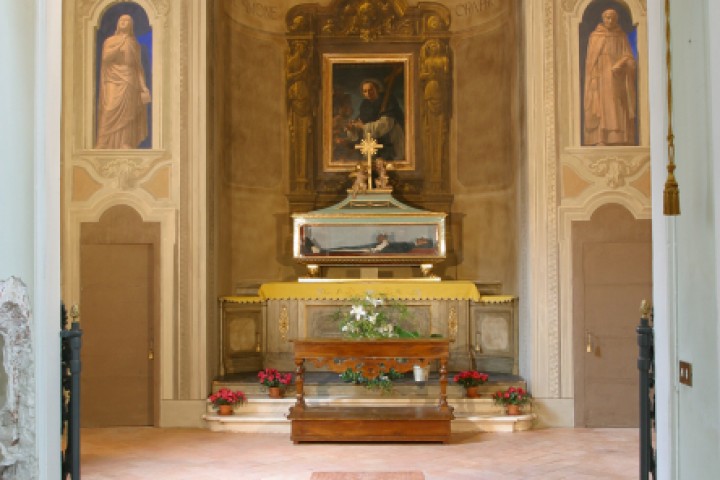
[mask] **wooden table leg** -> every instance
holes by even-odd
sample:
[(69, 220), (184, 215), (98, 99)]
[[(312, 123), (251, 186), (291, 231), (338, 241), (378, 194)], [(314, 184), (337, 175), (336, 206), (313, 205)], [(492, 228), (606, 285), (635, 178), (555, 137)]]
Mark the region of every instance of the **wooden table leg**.
[(447, 396), (447, 367), (446, 369), (447, 358), (444, 357), (439, 359), (440, 369), (439, 367), (440, 396), (440, 402), (439, 406), (442, 411), (448, 409)]
[(304, 391), (304, 358), (295, 358), (296, 372), (296, 401), (295, 408), (299, 410), (305, 410)]

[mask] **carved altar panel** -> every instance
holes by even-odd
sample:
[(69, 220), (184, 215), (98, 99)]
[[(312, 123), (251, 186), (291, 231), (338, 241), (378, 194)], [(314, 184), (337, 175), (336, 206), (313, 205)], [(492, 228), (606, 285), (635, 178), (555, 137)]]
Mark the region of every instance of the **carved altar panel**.
[(517, 355), (518, 328), (516, 314), (516, 300), (512, 297), (505, 297), (505, 301), (501, 303), (481, 302), (472, 304), (471, 309), (470, 332), (470, 345), (477, 369), (492, 372), (518, 374)]
[[(305, 301), (301, 307), (298, 330), (300, 334), (299, 338), (342, 338), (338, 322), (334, 317), (335, 313), (341, 310), (349, 309), (351, 304), (347, 301), (322, 302)], [(439, 334), (443, 329), (439, 326), (440, 321), (437, 316), (432, 314), (437, 310), (430, 302), (406, 302), (412, 318), (398, 322), (399, 326), (408, 331), (414, 331), (427, 338), (433, 333)]]
[(262, 357), (261, 353), (264, 306), (258, 303), (252, 304), (227, 304), (223, 309), (222, 342), (222, 369), (225, 374), (230, 374), (260, 370), (262, 366)]

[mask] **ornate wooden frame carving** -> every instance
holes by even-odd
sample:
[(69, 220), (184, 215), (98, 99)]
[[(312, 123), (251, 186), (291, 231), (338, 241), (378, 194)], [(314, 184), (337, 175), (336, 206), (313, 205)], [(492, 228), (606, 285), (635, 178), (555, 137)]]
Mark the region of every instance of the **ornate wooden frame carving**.
[(333, 0), (329, 6), (323, 8), (318, 4), (300, 4), (289, 9), (286, 18), (288, 53), (286, 68), (286, 93), (290, 150), (289, 161), (290, 176), (289, 195), (293, 210), (306, 210), (315, 195), (343, 195), (348, 182), (346, 173), (323, 169), (323, 99), (332, 93), (325, 92), (317, 96), (321, 83), (323, 54), (368, 55), (407, 55), (416, 60), (408, 73), (411, 84), (417, 86), (410, 99), (413, 124), (418, 126), (412, 148), (415, 158), (407, 159), (414, 168), (397, 174), (395, 191), (410, 195), (427, 193), (449, 194), (448, 168), (449, 162), (448, 135), (451, 115), (452, 53), (449, 45), (450, 10), (440, 3), (426, 2), (410, 7), (405, 0)]

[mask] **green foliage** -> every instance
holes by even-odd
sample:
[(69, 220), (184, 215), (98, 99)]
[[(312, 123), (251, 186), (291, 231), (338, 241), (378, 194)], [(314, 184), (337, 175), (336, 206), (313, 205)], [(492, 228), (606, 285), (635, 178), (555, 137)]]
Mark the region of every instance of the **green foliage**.
[(367, 389), (374, 390), (380, 390), (383, 394), (388, 394), (392, 392), (393, 385), (392, 381), (403, 378), (403, 374), (398, 372), (391, 367), (388, 372), (383, 372), (374, 379), (368, 379), (363, 376), (359, 366), (357, 369), (348, 368), (346, 371), (340, 374), (340, 378), (347, 383), (351, 383), (364, 384)]

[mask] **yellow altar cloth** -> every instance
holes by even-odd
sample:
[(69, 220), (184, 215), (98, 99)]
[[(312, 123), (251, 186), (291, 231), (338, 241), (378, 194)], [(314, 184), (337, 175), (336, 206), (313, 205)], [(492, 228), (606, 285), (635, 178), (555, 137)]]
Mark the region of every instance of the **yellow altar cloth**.
[(342, 300), (363, 297), (369, 292), (385, 295), (389, 298), (401, 300), (467, 300), (480, 301), (480, 295), (474, 283), (467, 281), (446, 281), (436, 282), (414, 281), (396, 281), (388, 282), (379, 280), (352, 282), (322, 282), (318, 283), (284, 282), (264, 283), (259, 290), (259, 296), (264, 299)]

